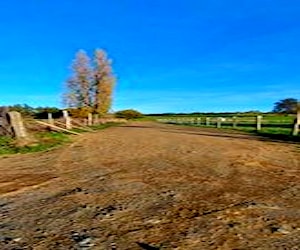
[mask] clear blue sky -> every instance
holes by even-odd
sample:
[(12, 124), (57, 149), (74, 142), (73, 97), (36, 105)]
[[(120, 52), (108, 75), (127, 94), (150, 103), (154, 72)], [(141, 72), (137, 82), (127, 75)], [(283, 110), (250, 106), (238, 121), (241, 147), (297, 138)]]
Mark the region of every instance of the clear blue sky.
[(300, 98), (300, 0), (294, 0), (115, 0), (111, 1), (97, 0), (25, 0), (2, 0), (0, 4), (0, 105), (24, 103), (34, 106), (60, 106), (64, 80), (70, 75), (69, 66), (77, 50), (83, 49), (90, 53), (96, 48), (105, 48), (114, 62), (114, 69), (118, 77), (115, 95), (114, 110), (134, 108), (146, 113), (159, 112), (228, 111), (271, 110), (275, 101), (289, 97)]

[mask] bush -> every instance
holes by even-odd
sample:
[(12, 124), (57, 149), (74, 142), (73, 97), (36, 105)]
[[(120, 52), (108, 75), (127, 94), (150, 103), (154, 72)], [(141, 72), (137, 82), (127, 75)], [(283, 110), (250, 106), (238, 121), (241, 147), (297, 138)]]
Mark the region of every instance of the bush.
[(138, 111), (131, 109), (127, 109), (129, 110), (124, 110), (116, 112), (115, 114), (116, 118), (133, 119), (139, 118), (143, 117), (143, 114)]
[(63, 116), (62, 110), (59, 109), (54, 107), (48, 107), (42, 108), (44, 107), (39, 107), (35, 109), (35, 113), (34, 118), (39, 119), (47, 119), (48, 117), (48, 113), (51, 113), (53, 118), (56, 119), (57, 119)]
[(20, 112), (22, 116), (30, 117), (34, 115), (34, 108), (26, 104), (15, 104), (17, 105), (9, 106), (9, 110), (11, 111), (15, 111)]
[(93, 112), (92, 108), (88, 107), (83, 107), (79, 108), (72, 108), (68, 109), (68, 110), (70, 114), (70, 116), (74, 117), (75, 118), (87, 118), (89, 113), (92, 113)]

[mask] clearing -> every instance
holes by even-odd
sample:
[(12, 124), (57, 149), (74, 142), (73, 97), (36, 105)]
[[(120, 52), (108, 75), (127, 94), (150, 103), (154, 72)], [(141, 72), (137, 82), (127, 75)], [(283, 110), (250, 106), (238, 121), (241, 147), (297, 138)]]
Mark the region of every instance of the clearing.
[(300, 249), (300, 145), (268, 141), (250, 135), (233, 132), (221, 132), (214, 129), (193, 128), (147, 122), (134, 122), (118, 127), (114, 127), (95, 133), (88, 133), (77, 137), (74, 143), (46, 152), (22, 155), (4, 156), (0, 158), (0, 249), (64, 249), (206, 249)]

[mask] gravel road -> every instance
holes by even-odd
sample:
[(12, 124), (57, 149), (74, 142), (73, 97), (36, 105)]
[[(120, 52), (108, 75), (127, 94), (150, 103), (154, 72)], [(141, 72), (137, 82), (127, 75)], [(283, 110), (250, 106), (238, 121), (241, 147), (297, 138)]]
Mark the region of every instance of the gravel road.
[(194, 250), (227, 249), (245, 250), (252, 249), (300, 249), (300, 146), (296, 144), (267, 141), (262, 138), (240, 133), (153, 123), (149, 122), (134, 122), (93, 133), (86, 133), (75, 138), (73, 143), (50, 151), (23, 155), (4, 156), (0, 158), (0, 249), (32, 249), (36, 250), (51, 249), (131, 249), (190, 249)]

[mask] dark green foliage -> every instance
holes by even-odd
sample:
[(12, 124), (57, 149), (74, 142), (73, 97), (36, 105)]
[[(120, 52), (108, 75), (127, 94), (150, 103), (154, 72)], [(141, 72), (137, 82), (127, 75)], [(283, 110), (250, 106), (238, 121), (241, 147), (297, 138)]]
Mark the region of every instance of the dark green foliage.
[(19, 112), (24, 116), (33, 116), (35, 113), (35, 109), (32, 107), (26, 104), (16, 104), (12, 106), (9, 106), (9, 110), (11, 111), (15, 111)]
[(297, 99), (293, 98), (285, 98), (287, 99), (283, 99), (275, 103), (274, 106), (273, 112), (278, 113), (285, 113), (290, 114), (295, 113), (297, 112), (297, 108), (299, 108), (299, 104)]
[(115, 115), (117, 118), (132, 119), (142, 118), (143, 116), (143, 114), (138, 111), (131, 109), (127, 109), (129, 110), (124, 110), (116, 112)]
[(53, 118), (60, 118), (62, 115), (62, 111), (59, 109), (55, 107), (32, 107), (26, 104), (16, 104), (8, 107), (10, 111), (15, 111), (20, 112), (22, 116), (27, 117), (33, 117), (39, 119), (47, 119), (48, 117), (48, 113), (52, 113)]
[(52, 116), (55, 120), (55, 118), (59, 118), (63, 115), (61, 110), (55, 107), (37, 107), (36, 109), (35, 107), (35, 112), (34, 117), (38, 119), (47, 119), (48, 117), (48, 113), (52, 113)]

